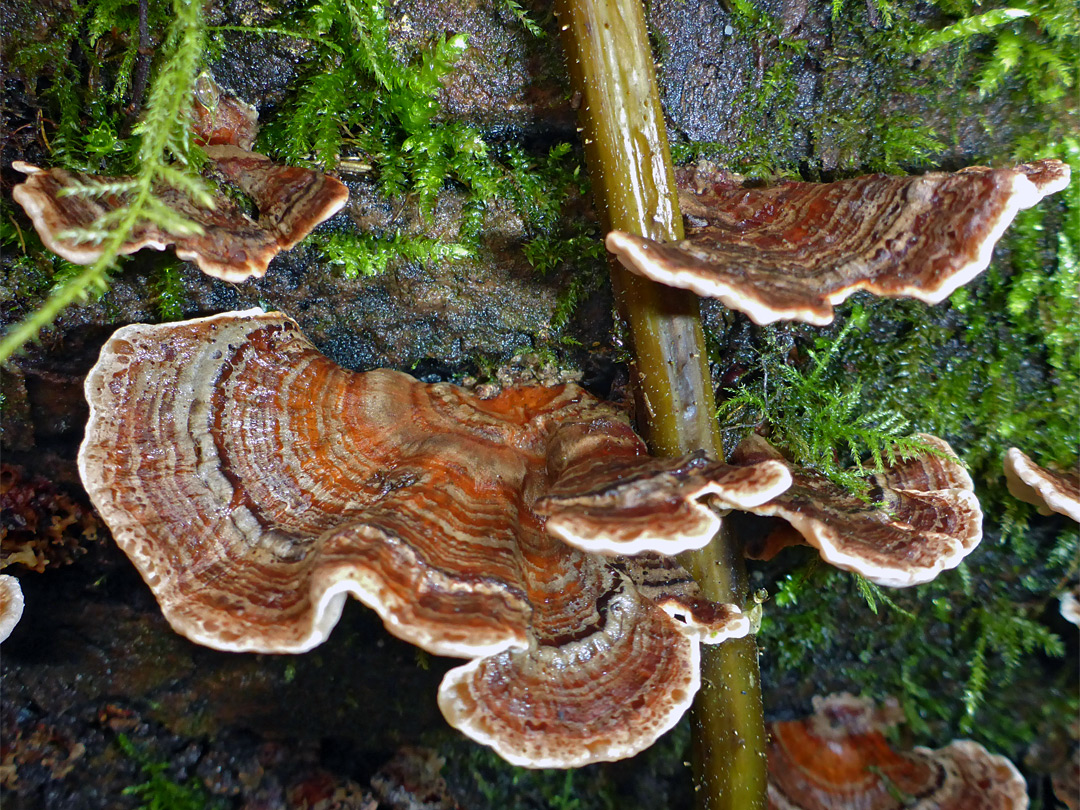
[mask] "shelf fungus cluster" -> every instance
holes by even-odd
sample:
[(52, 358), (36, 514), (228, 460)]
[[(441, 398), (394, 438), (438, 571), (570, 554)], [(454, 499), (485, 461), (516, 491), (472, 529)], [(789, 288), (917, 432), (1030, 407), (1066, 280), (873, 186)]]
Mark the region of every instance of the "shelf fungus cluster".
[(677, 459), (653, 459), (621, 413), (573, 385), (509, 388), (486, 400), (449, 384), (426, 385), (395, 371), (347, 372), (320, 354), (285, 315), (253, 310), (164, 325), (124, 326), (106, 344), (85, 385), (92, 412), (79, 458), (82, 479), (97, 509), (153, 591), (172, 627), (197, 643), (232, 651), (302, 652), (326, 640), (350, 594), (377, 611), (390, 632), (432, 653), (473, 659), (445, 675), (437, 700), (450, 723), (518, 765), (567, 768), (629, 756), (647, 747), (683, 715), (699, 685), (699, 645), (746, 635), (750, 623), (737, 606), (708, 602), (673, 554), (706, 545), (720, 524), (714, 508), (783, 515), (832, 561), (894, 586), (922, 581), (975, 547), (981, 518), (967, 479), (942, 441), (924, 458), (898, 463), (878, 477), (890, 517), (827, 487), (762, 444), (744, 447), (731, 466), (696, 453)]
[(917, 748), (904, 752), (894, 751), (883, 733), (903, 715), (896, 706), (876, 707), (873, 702), (847, 694), (814, 699), (814, 714), (807, 719), (772, 723), (768, 751), (768, 800), (770, 810), (1026, 810), (1028, 803), (1025, 782), (1015, 766), (1003, 756), (990, 754), (983, 746), (969, 740), (957, 740), (940, 749)]
[[(450, 384), (427, 385), (397, 371), (345, 371), (317, 352), (288, 317), (254, 310), (165, 325), (123, 327), (108, 341), (85, 386), (92, 411), (79, 461), (83, 482), (117, 541), (139, 569), (175, 630), (197, 642), (228, 651), (303, 652), (326, 639), (350, 593), (378, 612), (390, 632), (435, 654), (473, 659), (446, 674), (437, 699), (448, 721), (518, 765), (564, 768), (629, 756), (648, 746), (681, 717), (699, 686), (699, 645), (747, 634), (750, 622), (735, 606), (707, 602), (674, 558), (649, 551), (668, 542), (705, 545), (717, 518), (699, 499), (742, 508), (766, 502), (791, 484), (787, 467), (772, 459), (739, 468), (693, 455), (677, 460), (651, 458), (620, 412), (573, 386), (511, 388), (486, 401)], [(623, 544), (634, 557), (600, 555)], [(559, 539), (544, 526), (560, 525)]]
[[(764, 504), (744, 509), (759, 515), (781, 517), (789, 524), (766, 538), (759, 549), (749, 549), (755, 557), (768, 558), (785, 545), (791, 545), (792, 528), (807, 543), (815, 547), (825, 561), (841, 569), (853, 571), (878, 584), (890, 587), (906, 587), (931, 581), (942, 571), (956, 567), (981, 541), (983, 515), (974, 491), (974, 483), (947, 443), (938, 438), (921, 433), (925, 451), (913, 458), (895, 460), (879, 473), (869, 476), (869, 500), (864, 500), (842, 489), (817, 471), (791, 467), (792, 487)], [(759, 436), (751, 435), (738, 446), (732, 460), (735, 464), (759, 464), (770, 458), (786, 464), (780, 454)]]
[[(242, 206), (221, 190), (214, 192), (212, 208), (197, 203), (186, 192), (162, 183), (152, 190), (157, 201), (190, 224), (185, 229), (171, 232), (147, 220), (137, 224), (118, 252), (126, 256), (145, 248), (161, 250), (172, 244), (179, 258), (194, 262), (204, 273), (233, 283), (264, 275), (273, 256), (294, 246), (316, 226), (344, 207), (349, 192), (341, 182), (315, 170), (279, 165), (251, 149), (258, 127), (255, 109), (226, 94), (205, 74), (197, 85), (192, 117), (195, 140), (204, 148), (213, 179), (235, 186), (249, 197), (259, 212), (251, 218)], [(127, 206), (133, 187), (132, 178), (91, 176), (58, 168), (43, 169), (22, 161), (13, 161), (13, 167), (28, 177), (13, 189), (13, 198), (23, 207), (46, 247), (75, 264), (91, 264), (103, 254), (103, 238), (89, 238), (89, 234), (100, 229), (104, 217)]]
[(1018, 211), (1030, 207), (1069, 184), (1069, 167), (1060, 161), (1049, 159), (1004, 169), (973, 167), (957, 172), (905, 177), (873, 175), (830, 183), (785, 182), (771, 187), (748, 187), (740, 177), (705, 166), (679, 170), (679, 204), (686, 220), (686, 239), (668, 245), (616, 230), (607, 236), (607, 246), (629, 270), (661, 283), (718, 299), (762, 325), (784, 319), (823, 325), (833, 321), (833, 307), (860, 289), (889, 297), (910, 297), (934, 304), (987, 268), (993, 248)]

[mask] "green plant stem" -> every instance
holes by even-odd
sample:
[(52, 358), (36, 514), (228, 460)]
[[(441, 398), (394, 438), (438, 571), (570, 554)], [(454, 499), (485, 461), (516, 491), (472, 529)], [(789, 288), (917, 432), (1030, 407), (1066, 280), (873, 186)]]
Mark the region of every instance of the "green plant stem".
[[(573, 88), (580, 101), (579, 122), (595, 196), (605, 226), (667, 241), (682, 238), (682, 227), (673, 172), (641, 0), (557, 0), (556, 11)], [(632, 345), (638, 420), (654, 454), (677, 455), (701, 448), (719, 459), (722, 450), (697, 298), (686, 292), (669, 289), (633, 275), (613, 261), (612, 280), (617, 304)], [(696, 797), (699, 808), (757, 810), (765, 803), (764, 733), (756, 648), (752, 638), (703, 648), (704, 684), (694, 708)], [(745, 570), (736, 536), (723, 531), (708, 548), (681, 558), (711, 600), (742, 604), (746, 596)]]

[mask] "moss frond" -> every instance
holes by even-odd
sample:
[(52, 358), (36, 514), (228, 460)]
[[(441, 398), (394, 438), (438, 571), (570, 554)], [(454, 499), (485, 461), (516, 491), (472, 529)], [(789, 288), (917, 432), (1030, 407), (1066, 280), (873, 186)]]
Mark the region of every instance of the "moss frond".
[(867, 475), (883, 471), (886, 464), (930, 450), (923, 441), (910, 435), (913, 426), (899, 410), (867, 406), (860, 384), (856, 380), (845, 385), (831, 379), (830, 368), (853, 332), (865, 326), (865, 315), (857, 308), (835, 338), (817, 338), (816, 348), (807, 348), (804, 369), (789, 364), (791, 344), (781, 342), (776, 330), (766, 331), (767, 348), (760, 354), (758, 382), (740, 385), (721, 405), (718, 412), (722, 428), (742, 432), (753, 426), (768, 425), (770, 440), (798, 464), (819, 471), (835, 483), (860, 496), (868, 492)]
[(393, 260), (403, 260), (426, 264), (438, 261), (459, 261), (470, 258), (474, 255), (470, 246), (460, 243), (451, 243), (425, 237), (408, 237), (399, 233), (389, 238), (366, 234), (347, 232), (324, 235), (316, 235), (311, 238), (311, 245), (321, 252), (328, 262), (339, 267), (346, 278), (368, 277), (383, 273)]
[[(127, 205), (107, 215), (102, 222), (72, 236), (99, 243), (104, 247), (100, 258), (55, 290), (40, 308), (9, 331), (0, 342), (0, 363), (52, 322), (64, 308), (93, 294), (102, 292), (108, 287), (108, 274), (115, 266), (120, 249), (140, 222), (149, 221), (171, 232), (191, 232), (192, 224), (161, 204), (154, 194), (155, 185), (168, 184), (207, 200), (208, 194), (200, 179), (192, 173), (185, 176), (176, 168), (189, 166), (190, 137), (189, 115), (204, 44), (203, 14), (200, 0), (173, 0), (174, 19), (165, 36), (164, 47), (165, 58), (151, 86), (144, 116), (135, 129), (138, 138), (137, 171), (126, 190)], [(98, 193), (86, 188), (85, 193)]]

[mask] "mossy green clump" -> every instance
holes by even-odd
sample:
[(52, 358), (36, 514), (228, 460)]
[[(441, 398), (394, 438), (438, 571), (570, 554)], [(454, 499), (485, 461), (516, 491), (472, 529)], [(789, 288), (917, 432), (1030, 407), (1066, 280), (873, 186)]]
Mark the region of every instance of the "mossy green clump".
[(392, 46), (383, 0), (326, 0), (308, 7), (289, 29), (313, 42), (301, 79), (286, 107), (260, 133), (259, 146), (290, 163), (311, 163), (325, 170), (335, 170), (344, 151), (373, 163), (383, 192), (392, 197), (408, 192), (416, 195), (421, 209), (430, 214), (436, 197), (449, 178), (461, 183), (481, 200), (491, 199), (496, 194), (497, 172), (481, 133), (463, 122), (434, 121), (440, 109), (437, 99), (443, 81), (467, 48), (466, 37), (460, 34), (438, 40), (415, 53), (399, 53)]
[(224, 810), (225, 802), (219, 798), (212, 797), (198, 779), (193, 777), (184, 782), (178, 782), (166, 775), (171, 767), (167, 760), (156, 760), (140, 749), (127, 737), (121, 734), (116, 739), (117, 746), (125, 756), (138, 763), (146, 780), (123, 789), (124, 796), (133, 796), (139, 801), (138, 810)]
[(859, 381), (840, 381), (830, 368), (842, 353), (850, 333), (866, 324), (867, 314), (861, 307), (855, 307), (839, 333), (831, 338), (817, 337), (816, 348), (805, 347), (805, 372), (794, 367), (787, 358), (795, 343), (789, 330), (770, 328), (763, 330), (765, 350), (759, 353), (758, 384), (740, 386), (721, 403), (718, 415), (726, 429), (743, 435), (756, 427), (768, 427), (771, 441), (784, 448), (792, 462), (818, 471), (837, 484), (862, 497), (869, 491), (868, 477), (901, 458), (910, 458), (928, 449), (926, 443), (911, 435), (911, 421), (899, 411), (867, 403)]

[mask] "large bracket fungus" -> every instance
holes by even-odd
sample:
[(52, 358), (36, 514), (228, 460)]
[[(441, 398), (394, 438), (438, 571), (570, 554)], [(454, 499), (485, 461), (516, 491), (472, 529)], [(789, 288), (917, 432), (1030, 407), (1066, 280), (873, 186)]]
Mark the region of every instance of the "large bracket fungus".
[(742, 311), (758, 324), (791, 319), (824, 326), (833, 320), (833, 306), (862, 288), (878, 295), (913, 298), (937, 304), (988, 266), (993, 248), (1018, 211), (1067, 186), (1071, 169), (1059, 160), (1048, 159), (1007, 169), (973, 167), (957, 172), (905, 177), (874, 175), (830, 183), (787, 182), (764, 188), (745, 186), (741, 177), (705, 167), (685, 169), (678, 173), (680, 207), (686, 219), (687, 238), (669, 245), (617, 230), (607, 236), (607, 246), (629, 270), (661, 283), (719, 299), (728, 307)]
[(325, 640), (350, 593), (377, 611), (391, 632), (433, 653), (477, 659), (446, 674), (438, 700), (449, 721), (517, 765), (567, 767), (630, 756), (649, 745), (681, 717), (699, 686), (698, 645), (747, 634), (750, 622), (735, 606), (705, 601), (686, 572), (667, 556), (610, 557), (574, 549), (547, 532), (536, 502), (545, 498), (547, 520), (577, 521), (581, 498), (616, 493), (588, 515), (592, 528), (639, 547), (675, 515), (674, 528), (701, 538), (716, 522), (695, 500), (702, 492), (750, 503), (767, 501), (788, 480), (786, 467), (771, 458), (742, 468), (693, 457), (671, 461), (651, 458), (623, 415), (574, 386), (511, 388), (485, 401), (449, 384), (425, 385), (397, 371), (349, 372), (319, 354), (287, 316), (253, 310), (164, 325), (123, 327), (107, 342), (85, 385), (92, 412), (78, 461), (84, 484), (117, 541), (140, 570), (173, 627), (194, 641), (228, 651), (301, 652)]
[[(980, 542), (982, 535), (982, 514), (971, 479), (947, 443), (936, 437), (920, 434), (929, 451), (913, 458), (896, 460), (879, 473), (870, 477), (870, 503), (845, 491), (823, 475), (807, 469), (791, 468), (793, 486), (766, 503), (745, 509), (756, 514), (784, 518), (829, 564), (858, 573), (879, 585), (903, 587), (929, 582), (943, 570), (956, 567)], [(784, 463), (781, 455), (760, 436), (751, 435), (739, 445), (732, 460), (738, 463), (760, 463), (770, 458)]]
[(770, 810), (1026, 810), (1028, 803), (1025, 781), (1012, 763), (1002, 756), (990, 754), (983, 746), (968, 740), (958, 740), (937, 751), (920, 747), (908, 752), (893, 751), (883, 732), (898, 720), (896, 713), (874, 705), (872, 701), (846, 694), (813, 699), (814, 715), (803, 720), (772, 723), (768, 757), (769, 778), (768, 797)]
[[(118, 252), (125, 256), (149, 247), (160, 251), (173, 244), (178, 258), (195, 263), (205, 274), (236, 283), (264, 275), (271, 260), (280, 252), (292, 248), (320, 223), (339, 211), (348, 200), (348, 190), (341, 182), (318, 171), (274, 164), (268, 157), (250, 150), (258, 127), (256, 110), (223, 92), (206, 75), (200, 80), (193, 109), (194, 134), (219, 176), (248, 195), (259, 209), (256, 221), (222, 191), (215, 192), (211, 209), (197, 203), (184, 192), (167, 185), (156, 186), (153, 196), (197, 228), (193, 232), (171, 233), (148, 220), (137, 225)], [(23, 207), (47, 248), (75, 264), (92, 264), (104, 253), (101, 241), (80, 239), (77, 233), (96, 227), (101, 218), (129, 204), (127, 192), (87, 193), (92, 188), (122, 188), (131, 178), (103, 178), (55, 168), (45, 169), (17, 160), (11, 166), (28, 177), (13, 189), (13, 198)]]

